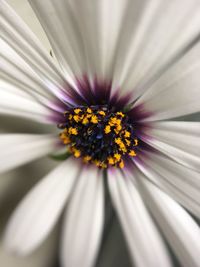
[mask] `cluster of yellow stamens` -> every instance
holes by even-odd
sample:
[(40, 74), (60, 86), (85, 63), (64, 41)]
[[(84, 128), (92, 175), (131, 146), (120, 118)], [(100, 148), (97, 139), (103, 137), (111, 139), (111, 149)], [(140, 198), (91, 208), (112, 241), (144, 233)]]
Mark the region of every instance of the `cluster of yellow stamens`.
[(69, 145), (69, 151), (77, 158), (82, 157), (84, 163), (92, 163), (101, 168), (106, 168), (109, 166), (113, 166), (123, 168), (124, 166), (124, 159), (128, 156), (132, 157), (136, 156), (136, 148), (138, 145), (138, 140), (132, 125), (129, 120), (127, 115), (122, 112), (111, 112), (108, 107), (102, 106), (92, 106), (90, 107), (79, 107), (65, 112), (66, 122), (58, 126), (63, 129), (60, 137), (64, 145)]

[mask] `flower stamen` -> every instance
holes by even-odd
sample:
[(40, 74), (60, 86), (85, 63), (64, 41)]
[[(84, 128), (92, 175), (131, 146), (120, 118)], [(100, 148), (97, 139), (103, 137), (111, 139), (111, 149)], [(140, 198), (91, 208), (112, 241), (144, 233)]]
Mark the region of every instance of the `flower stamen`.
[(69, 145), (69, 151), (77, 158), (82, 157), (84, 163), (92, 163), (101, 168), (106, 168), (110, 166), (124, 168), (124, 159), (127, 157), (136, 157), (136, 148), (138, 145), (138, 140), (135, 134), (135, 131), (127, 115), (121, 111), (115, 112), (111, 111), (107, 106), (92, 106), (88, 107), (78, 107), (64, 113), (66, 122), (57, 126), (63, 130), (60, 137), (64, 145)]

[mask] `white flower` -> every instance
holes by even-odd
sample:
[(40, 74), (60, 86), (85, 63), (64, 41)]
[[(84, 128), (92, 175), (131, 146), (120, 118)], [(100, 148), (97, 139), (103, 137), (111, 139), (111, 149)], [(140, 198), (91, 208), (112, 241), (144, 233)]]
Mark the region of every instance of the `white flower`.
[[(30, 2), (48, 37), (60, 66), (59, 68), (34, 35), (4, 0), (1, 0), (2, 21), (1, 62), (3, 82), (0, 91), (0, 113), (24, 118), (41, 123), (55, 125), (55, 134), (44, 135), (26, 134), (0, 134), (0, 172), (7, 171), (40, 157), (53, 153), (61, 147), (70, 147), (70, 154), (75, 154), (62, 162), (29, 192), (15, 211), (8, 225), (5, 236), (5, 243), (8, 248), (22, 255), (32, 252), (48, 236), (68, 202), (63, 226), (61, 260), (64, 267), (93, 267), (95, 262), (101, 240), (104, 218), (104, 193), (103, 178), (107, 180), (111, 199), (120, 221), (128, 244), (131, 257), (136, 267), (167, 267), (172, 265), (166, 246), (166, 241), (184, 267), (200, 267), (200, 229), (187, 211), (200, 218), (200, 122), (177, 121), (177, 117), (200, 112), (200, 5), (198, 0), (150, 1), (140, 0), (72, 0), (34, 0)], [(57, 123), (63, 130), (59, 138)]]

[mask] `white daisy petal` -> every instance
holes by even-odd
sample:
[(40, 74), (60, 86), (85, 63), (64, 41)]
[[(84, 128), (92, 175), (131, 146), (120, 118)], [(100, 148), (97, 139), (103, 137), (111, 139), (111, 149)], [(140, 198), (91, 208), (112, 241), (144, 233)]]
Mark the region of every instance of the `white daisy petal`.
[(1, 0), (1, 10), (2, 18), (0, 22), (2, 30), (2, 36), (5, 41), (20, 55), (39, 76), (46, 85), (50, 91), (58, 97), (63, 99), (63, 95), (68, 85), (67, 84), (65, 79), (51, 59), (50, 55), (46, 52), (37, 38), (23, 21), (6, 2), (7, 1)]
[(171, 68), (161, 76), (161, 78), (155, 82), (137, 102), (136, 101), (135, 107), (142, 105), (145, 110), (151, 112), (151, 116), (145, 119), (146, 121), (150, 121), (168, 119), (189, 114), (194, 113), (200, 111), (200, 89), (199, 91), (200, 78), (199, 74), (200, 70), (200, 41), (184, 56)]
[(96, 259), (100, 242), (101, 235), (103, 226), (103, 219), (104, 215), (103, 208), (104, 202), (103, 200), (104, 196), (103, 191), (103, 180), (102, 176), (98, 174), (98, 170), (89, 170), (85, 169), (82, 173), (77, 183), (75, 188), (68, 208), (65, 222), (64, 226), (62, 247), (61, 256), (62, 263), (64, 267), (92, 267)]
[(137, 267), (142, 267), (171, 266), (171, 265), (167, 251), (161, 237), (154, 224), (146, 208), (138, 191), (131, 181), (129, 177), (122, 177), (121, 173), (116, 171), (117, 172), (111, 173), (108, 178), (109, 183), (109, 187), (114, 206), (117, 212), (123, 228), (129, 247), (133, 261)]
[(55, 4), (54, 1), (30, 1), (30, 2), (39, 18), (48, 36), (57, 57), (62, 66), (67, 70), (70, 68), (74, 76), (79, 76), (86, 73), (96, 75), (104, 79), (110, 77), (114, 60), (114, 52), (119, 34), (119, 32), (124, 8), (128, 2), (123, 0), (113, 1), (115, 0), (108, 1), (104, 0), (100, 1), (83, 0), (69, 1), (62, 0)]
[(164, 191), (170, 195), (173, 199), (177, 201), (186, 208), (197, 217), (200, 217), (200, 177), (198, 173), (171, 160), (167, 157), (161, 155), (157, 155), (154, 153), (148, 153), (148, 161), (147, 158), (142, 159), (141, 157), (139, 162), (135, 161), (135, 163), (140, 170), (144, 175), (145, 177), (154, 183)]
[(33, 251), (48, 235), (53, 228), (57, 221), (69, 196), (76, 177), (78, 173), (77, 165), (72, 164), (74, 160), (68, 159), (51, 172), (36, 185), (26, 196), (19, 205), (12, 216), (7, 228), (5, 235), (5, 246), (11, 250), (22, 255), (25, 255)]
[(200, 157), (200, 122), (190, 122), (174, 121), (168, 122), (159, 122), (153, 123), (151, 124), (151, 128), (148, 129), (148, 135), (160, 141), (175, 147), (181, 149), (186, 152), (193, 154), (199, 157)]
[(142, 186), (141, 190), (152, 213), (155, 219), (159, 225), (165, 237), (169, 243), (173, 250), (173, 251), (181, 263), (181, 266), (186, 267), (191, 266), (195, 267), (199, 267), (200, 265), (199, 257), (200, 253), (200, 229), (199, 227), (192, 218), (180, 205), (167, 195), (151, 183), (145, 179), (141, 179), (141, 177), (138, 177), (138, 181)]
[(189, 168), (193, 169), (198, 172), (200, 172), (200, 157), (195, 153), (191, 153), (190, 149), (185, 151), (184, 150), (183, 148), (179, 148), (175, 146), (172, 144), (168, 144), (168, 143), (164, 141), (160, 141), (159, 139), (149, 138), (141, 138), (148, 144), (159, 151), (163, 153), (174, 160), (175, 161)]
[[(192, 46), (199, 35), (200, 23), (200, 6), (198, 0), (185, 0), (164, 1), (160, 0), (146, 1), (144, 0), (140, 1), (135, 0), (131, 1), (128, 1), (127, 10), (125, 14), (120, 34), (120, 40), (118, 40), (117, 54), (114, 75), (114, 80), (116, 85), (124, 90), (134, 93), (133, 98), (137, 100), (137, 97), (142, 95), (151, 84), (162, 75), (164, 71), (170, 67), (186, 53), (191, 46)], [(168, 81), (171, 81), (171, 76)], [(119, 4), (117, 0), (116, 5)]]
[(25, 134), (0, 134), (0, 173), (7, 171), (39, 158), (48, 154), (55, 150), (58, 142), (58, 136), (47, 135)]
[(0, 65), (1, 71), (0, 75), (1, 79), (12, 86), (16, 86), (20, 92), (20, 90), (25, 92), (27, 97), (32, 95), (31, 99), (36, 102), (40, 102), (42, 105), (59, 112), (63, 112), (60, 106), (55, 104), (57, 99), (51, 93), (46, 83), (41, 80), (41, 79), (34, 71), (15, 51), (6, 43), (2, 40), (0, 40), (0, 45), (1, 49), (0, 53), (1, 59)]
[(22, 58), (5, 42), (2, 40), (0, 40), (0, 45), (1, 49), (0, 53), (1, 59), (0, 66), (1, 70), (0, 77), (4, 80), (13, 84), (17, 86), (22, 89), (25, 89), (27, 93), (35, 93), (36, 96), (42, 95), (46, 97), (46, 98), (50, 97), (50, 93), (46, 87), (45, 89), (45, 84), (43, 84), (40, 78)]
[(120, 34), (122, 24), (122, 20), (124, 15), (126, 6), (128, 2), (127, 0), (118, 0), (117, 2), (114, 0), (106, 1), (108, 0), (96, 1), (87, 0), (82, 1), (80, 0), (73, 1), (73, 11), (77, 20), (80, 31), (83, 39), (86, 56), (88, 59), (88, 65), (89, 73), (96, 76), (101, 79), (110, 81), (112, 78), (114, 64), (116, 55), (115, 52)]
[(78, 75), (83, 74), (83, 68), (82, 70), (83, 62), (83, 57), (81, 51), (81, 44), (82, 46), (80, 35), (78, 31), (77, 26), (75, 20), (72, 16), (72, 14), (70, 6), (69, 1), (61, 1), (57, 2), (49, 0), (39, 1), (35, 0), (33, 1), (29, 1), (40, 21), (44, 29), (53, 48), (55, 54), (59, 62), (63, 68), (65, 72), (70, 73), (71, 70), (73, 74)]
[(0, 92), (0, 114), (16, 116), (26, 118), (32, 120), (33, 120), (44, 123), (50, 123), (50, 118), (52, 114), (49, 109), (46, 108), (37, 102), (22, 96), (14, 94), (10, 92), (7, 92), (5, 86), (2, 86)]

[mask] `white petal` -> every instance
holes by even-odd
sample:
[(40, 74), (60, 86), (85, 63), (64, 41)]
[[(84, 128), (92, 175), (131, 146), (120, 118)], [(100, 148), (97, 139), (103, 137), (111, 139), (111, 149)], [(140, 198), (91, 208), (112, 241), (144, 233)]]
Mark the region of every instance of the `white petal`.
[(62, 99), (65, 94), (65, 90), (68, 86), (66, 81), (61, 73), (57, 67), (53, 62), (49, 54), (46, 52), (37, 38), (31, 31), (23, 21), (12, 9), (6, 2), (7, 1), (2, 1), (1, 9), (2, 13), (2, 18), (1, 22), (2, 32), (3, 39), (20, 55), (39, 76), (46, 85), (51, 92), (61, 99)]
[(167, 193), (182, 205), (195, 215), (200, 218), (200, 177), (198, 173), (171, 160), (167, 156), (157, 155), (154, 153), (148, 153), (148, 158), (141, 159), (141, 157), (139, 162), (135, 161), (135, 163), (147, 179), (148, 179), (154, 183), (164, 191)]
[(32, 101), (38, 102), (50, 109), (52, 109), (56, 111), (63, 112), (63, 111), (59, 105), (55, 105), (56, 101), (58, 102), (57, 98), (51, 94), (51, 92), (48, 87), (46, 82), (42, 81), (41, 79), (35, 72), (16, 52), (6, 43), (2, 40), (0, 40), (0, 45), (1, 49), (0, 53), (1, 59), (0, 65), (1, 71), (0, 75), (1, 79), (12, 86), (16, 86), (20, 92), (20, 90), (25, 92), (27, 96), (31, 96)]
[(148, 130), (147, 134), (152, 137), (159, 141), (164, 142), (170, 145), (178, 148), (182, 150), (200, 157), (200, 122), (186, 122), (176, 121), (172, 121), (170, 122), (161, 122), (151, 123), (151, 128), (149, 129)]
[(141, 137), (143, 140), (145, 142), (154, 148), (163, 153), (174, 160), (175, 161), (194, 170), (198, 172), (200, 172), (200, 157), (195, 153), (191, 153), (190, 149), (185, 151), (184, 150), (183, 148), (179, 148), (173, 145), (174, 144), (169, 144), (163, 140), (164, 141), (160, 141), (160, 140), (155, 138), (155, 139), (151, 137), (152, 138), (146, 137), (148, 138)]
[(73, 1), (73, 10), (74, 14), (78, 21), (78, 25), (83, 39), (86, 56), (88, 60), (88, 72), (93, 75), (97, 75), (98, 78), (109, 81), (112, 80), (113, 69), (114, 67), (116, 55), (116, 50), (122, 26), (122, 21), (125, 14), (125, 9), (127, 5), (128, 1), (126, 0), (118, 0), (117, 2), (114, 0), (106, 1), (108, 0), (96, 1), (87, 0), (81, 1), (82, 0)]
[(64, 226), (62, 248), (61, 255), (62, 263), (64, 267), (92, 267), (96, 259), (100, 242), (103, 225), (103, 219), (104, 215), (103, 208), (104, 203), (103, 198), (104, 198), (103, 189), (103, 179), (102, 175), (99, 175), (97, 170), (85, 169), (80, 176), (76, 186), (71, 200), (68, 207)]
[(22, 255), (25, 255), (33, 251), (46, 238), (53, 228), (57, 221), (69, 196), (78, 171), (77, 166), (73, 164), (73, 160), (69, 159), (61, 164), (44, 178), (29, 192), (16, 209), (11, 218), (5, 234), (5, 246), (11, 250)]
[(117, 5), (115, 0), (106, 1), (106, 0), (101, 1), (81, 0), (70, 1), (62, 0), (55, 4), (53, 0), (51, 1), (30, 1), (48, 36), (57, 57), (64, 69), (71, 69), (73, 75), (78, 76), (85, 74), (85, 73), (95, 75), (104, 79), (109, 77), (112, 72), (114, 60), (114, 55), (122, 19), (127, 0), (118, 0)]
[(45, 89), (45, 84), (42, 84), (41, 78), (34, 72), (31, 68), (6, 42), (2, 40), (0, 40), (0, 45), (1, 49), (0, 53), (1, 59), (0, 65), (1, 69), (1, 77), (14, 83), (15, 85), (15, 83), (19, 84), (19, 87), (25, 87), (27, 88), (26, 92), (30, 88), (29, 92), (30, 91), (35, 92), (38, 94), (44, 95), (49, 98), (50, 94), (50, 93), (46, 87)]
[(146, 111), (150, 111), (152, 115), (146, 119), (150, 121), (167, 119), (185, 115), (193, 113), (200, 111), (200, 89), (199, 91), (200, 78), (199, 74), (200, 70), (200, 43), (198, 43), (183, 57), (172, 67), (160, 77), (160, 79), (156, 81), (136, 103), (135, 107), (142, 104)]
[(173, 250), (173, 251), (181, 263), (181, 266), (186, 267), (191, 266), (195, 267), (199, 267), (200, 265), (199, 257), (200, 253), (200, 229), (199, 227), (188, 213), (177, 203), (171, 198), (151, 183), (145, 179), (141, 179), (141, 177), (138, 177), (138, 182), (142, 184), (142, 188), (141, 189), (143, 194), (146, 199), (146, 202), (150, 209), (155, 219), (159, 225), (165, 237), (169, 243)]
[(0, 82), (0, 114), (10, 115), (15, 116), (26, 118), (30, 120), (33, 120), (42, 123), (52, 123), (51, 118), (53, 114), (53, 113), (50, 109), (45, 107), (40, 103), (28, 94), (24, 93), (20, 89), (15, 87), (15, 86)]
[(109, 187), (114, 206), (117, 212), (123, 228), (126, 238), (128, 242), (133, 262), (135, 263), (137, 267), (142, 267), (171, 266), (171, 264), (167, 252), (167, 250), (158, 231), (157, 230), (146, 208), (138, 191), (128, 177), (124, 177), (118, 172), (110, 172), (109, 179)]
[(56, 2), (49, 0), (40, 1), (34, 0), (36, 1), (29, 1), (39, 19), (47, 35), (56, 56), (60, 64), (64, 68), (65, 72), (70, 73), (70, 71), (74, 74), (79, 76), (83, 74), (82, 65), (83, 67), (81, 48), (82, 42), (80, 34), (77, 29), (76, 21), (72, 16), (71, 7), (70, 9), (69, 1), (62, 1)]
[[(123, 19), (123, 23), (121, 29), (120, 36), (116, 53), (116, 63), (114, 73), (114, 80), (116, 85), (126, 91), (133, 92), (133, 98), (137, 99), (138, 96), (142, 95), (151, 84), (189, 50), (194, 44), (199, 34), (200, 22), (200, 6), (198, 0), (183, 0), (180, 4), (180, 0), (166, 1), (158, 0), (148, 1), (142, 0), (140, 1), (134, 0), (132, 1), (128, 1), (127, 9)], [(116, 0), (116, 5), (119, 3)]]
[(0, 173), (10, 170), (17, 167), (34, 160), (38, 158), (46, 155), (55, 150), (58, 142), (58, 136), (46, 135), (24, 134), (0, 134)]

